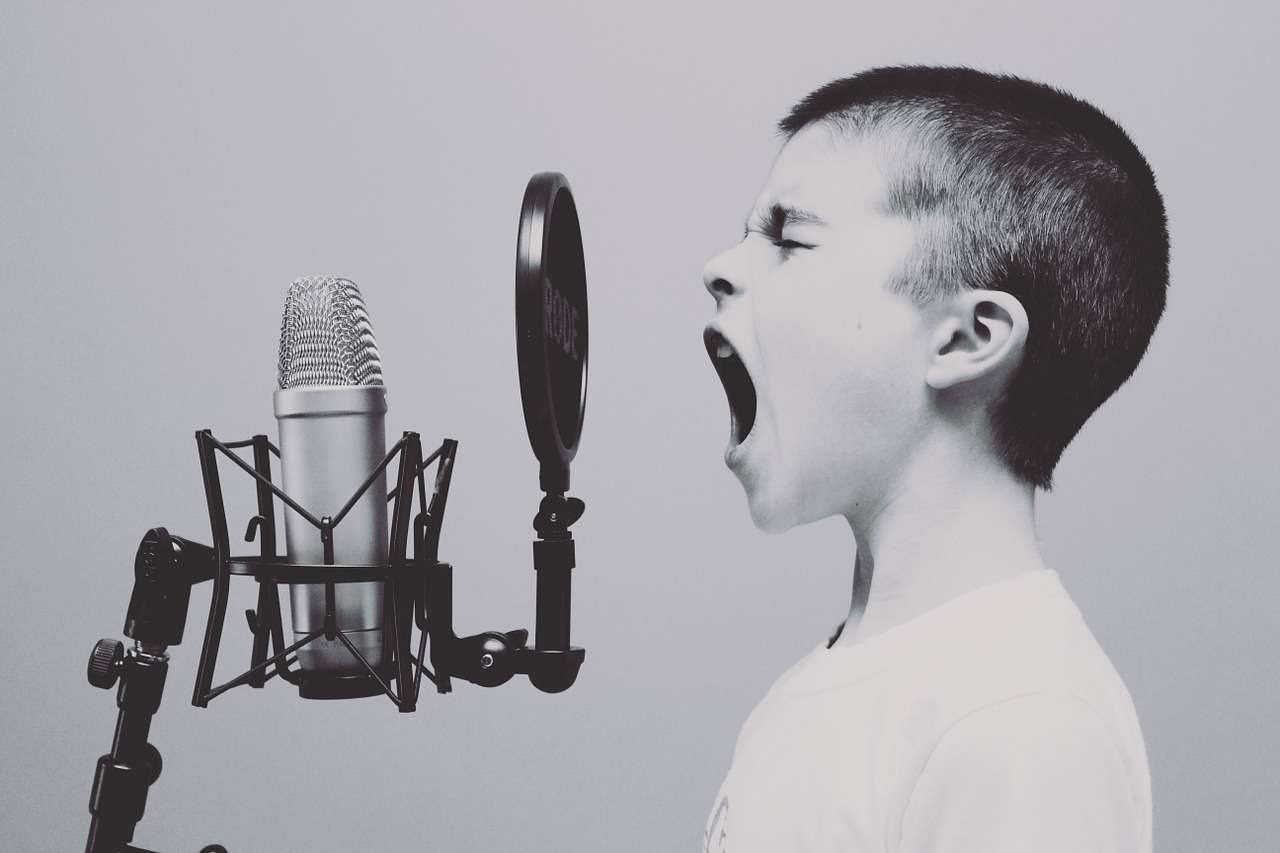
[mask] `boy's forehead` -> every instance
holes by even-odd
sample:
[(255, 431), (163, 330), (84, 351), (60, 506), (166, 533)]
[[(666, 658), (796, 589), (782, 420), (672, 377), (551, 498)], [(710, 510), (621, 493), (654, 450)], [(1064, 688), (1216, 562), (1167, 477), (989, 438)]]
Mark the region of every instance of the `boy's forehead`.
[(812, 212), (831, 224), (880, 212), (885, 195), (886, 182), (873, 146), (867, 141), (850, 139), (824, 122), (817, 122), (803, 128), (787, 141), (779, 153), (756, 203), (756, 210), (766, 210), (775, 204), (803, 209)]

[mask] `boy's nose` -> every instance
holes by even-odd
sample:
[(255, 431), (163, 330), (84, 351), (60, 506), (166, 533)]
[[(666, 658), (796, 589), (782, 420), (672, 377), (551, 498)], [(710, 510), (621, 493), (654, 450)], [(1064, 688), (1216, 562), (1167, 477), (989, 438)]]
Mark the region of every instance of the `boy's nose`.
[(704, 266), (703, 279), (704, 287), (715, 299), (718, 306), (726, 298), (741, 294), (743, 277), (734, 267), (732, 255), (734, 249), (729, 249), (713, 258)]

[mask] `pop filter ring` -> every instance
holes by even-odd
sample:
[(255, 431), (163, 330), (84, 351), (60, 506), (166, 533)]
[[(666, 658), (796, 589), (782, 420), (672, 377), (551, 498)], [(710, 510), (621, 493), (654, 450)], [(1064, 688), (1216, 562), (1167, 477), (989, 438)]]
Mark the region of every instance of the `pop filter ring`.
[(530, 444), (540, 463), (540, 487), (549, 494), (564, 494), (569, 488), (569, 464), (577, 451), (584, 419), (588, 353), (587, 291), (580, 225), (573, 195), (564, 174), (544, 171), (530, 178), (523, 200), (518, 228), (515, 285), (516, 299), (517, 351), (522, 404)]

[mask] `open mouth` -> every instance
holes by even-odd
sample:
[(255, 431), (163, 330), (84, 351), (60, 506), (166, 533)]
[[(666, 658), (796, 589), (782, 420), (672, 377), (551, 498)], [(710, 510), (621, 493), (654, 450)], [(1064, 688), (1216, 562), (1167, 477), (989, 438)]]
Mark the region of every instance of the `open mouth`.
[(732, 438), (734, 445), (741, 444), (751, 432), (756, 416), (757, 398), (753, 383), (743, 362), (730, 342), (717, 330), (709, 327), (704, 333), (704, 344), (727, 395), (732, 423)]

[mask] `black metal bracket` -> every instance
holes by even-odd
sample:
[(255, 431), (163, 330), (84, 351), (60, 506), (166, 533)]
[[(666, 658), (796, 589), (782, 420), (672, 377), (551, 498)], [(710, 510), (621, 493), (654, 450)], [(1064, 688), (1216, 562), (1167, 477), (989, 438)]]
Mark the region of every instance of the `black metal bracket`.
[[(405, 688), (410, 684), (419, 685), (423, 669), (410, 652), (411, 620), (418, 568), (406, 558), (411, 507), (416, 485), (420, 499), (425, 497), (424, 468), (437, 458), (442, 468), (451, 467), (456, 441), (448, 440), (428, 460), (423, 459), (418, 434), (407, 431), (337, 513), (317, 518), (271, 481), (270, 456), (280, 454), (263, 434), (242, 442), (222, 443), (206, 429), (195, 433), (213, 536), (213, 592), (192, 702), (201, 708), (227, 690), (245, 683), (258, 688), (277, 675), (298, 687), (301, 695), (308, 698), (346, 698), (383, 693), (404, 713), (415, 709), (418, 690)], [(398, 462), (396, 487), (386, 498), (393, 503), (388, 560), (387, 564), (338, 566), (334, 564), (333, 531), (392, 462)], [(336, 625), (335, 584), (380, 581), (386, 584), (384, 617), (385, 665), (373, 667)], [(254, 639), (249, 670), (219, 686), (212, 684), (232, 575), (250, 575), (259, 582), (259, 606), (245, 615)], [(250, 519), (245, 539), (259, 539), (258, 557), (232, 557), (217, 457), (222, 454), (255, 480), (258, 501), (257, 514)], [(286, 647), (279, 601), (279, 583), (321, 583), (325, 594), (325, 615), (322, 628)], [(323, 565), (291, 564), (277, 554), (274, 498), (318, 529), (324, 556)], [(335, 676), (292, 669), (294, 652), (319, 638), (341, 641), (365, 672), (352, 676)], [(233, 451), (252, 445), (255, 460), (252, 468)], [(441, 513), (427, 525), (438, 542)], [(437, 488), (436, 501), (444, 497)]]
[(444, 693), (451, 691), (450, 675), (483, 686), (499, 686), (517, 674), (526, 674), (537, 689), (552, 693), (565, 691), (574, 683), (585, 657), (585, 649), (570, 646), (571, 571), (575, 565), (574, 543), (569, 528), (586, 510), (583, 500), (552, 493), (544, 497), (532, 524), (539, 535), (533, 544), (535, 569), (537, 573), (536, 647), (527, 648), (529, 633), (525, 628), (506, 632), (488, 631), (464, 637), (455, 635), (452, 618), (452, 566), (434, 559), (434, 544), (424, 537), (421, 555), (431, 560), (417, 621), (431, 637), (431, 660), (436, 672), (437, 691)]

